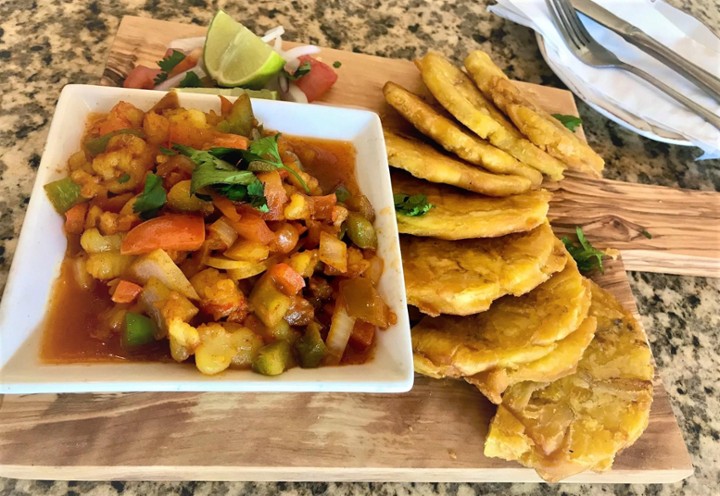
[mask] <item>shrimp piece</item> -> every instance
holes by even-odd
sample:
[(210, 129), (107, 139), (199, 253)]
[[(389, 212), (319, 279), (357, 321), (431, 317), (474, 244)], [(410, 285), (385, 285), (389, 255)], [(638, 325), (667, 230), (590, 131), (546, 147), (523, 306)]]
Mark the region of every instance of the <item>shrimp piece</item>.
[(213, 268), (208, 268), (194, 275), (190, 281), (200, 297), (200, 308), (212, 316), (215, 321), (225, 317), (232, 322), (241, 322), (247, 316), (249, 309), (245, 297), (236, 284), (232, 279)]
[(95, 134), (98, 136), (102, 136), (111, 132), (123, 129), (140, 128), (143, 120), (144, 112), (133, 105), (124, 101), (120, 101), (112, 108), (106, 118), (100, 120), (95, 124), (91, 130), (91, 134)]

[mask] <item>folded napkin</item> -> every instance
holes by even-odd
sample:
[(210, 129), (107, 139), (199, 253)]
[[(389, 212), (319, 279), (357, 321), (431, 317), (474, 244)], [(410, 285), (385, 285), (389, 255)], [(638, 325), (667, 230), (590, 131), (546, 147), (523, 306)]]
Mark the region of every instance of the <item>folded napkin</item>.
[[(685, 107), (645, 81), (625, 71), (617, 69), (596, 69), (581, 63), (566, 46), (552, 19), (544, 0), (499, 0), (489, 10), (498, 15), (533, 29), (543, 37), (549, 65), (572, 91), (594, 108), (620, 124), (648, 137), (662, 140), (661, 130), (667, 131), (669, 136), (678, 135), (688, 142), (700, 147), (705, 153), (699, 159), (720, 158), (720, 131)], [(656, 40), (714, 75), (720, 74), (720, 41), (703, 23), (659, 0), (635, 0), (630, 2), (615, 0), (593, 0), (599, 5), (642, 30)], [(720, 115), (720, 104), (689, 81), (658, 61), (624, 40), (617, 34), (581, 14), (580, 19), (594, 38), (624, 61), (646, 71), (716, 114)], [(650, 125), (627, 123), (638, 118)]]

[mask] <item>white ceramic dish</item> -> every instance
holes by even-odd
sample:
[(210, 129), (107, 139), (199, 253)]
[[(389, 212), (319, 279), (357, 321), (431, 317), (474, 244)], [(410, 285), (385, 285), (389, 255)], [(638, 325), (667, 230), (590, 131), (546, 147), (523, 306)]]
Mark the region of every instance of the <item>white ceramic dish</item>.
[[(70, 84), (63, 89), (53, 119), (0, 309), (0, 393), (173, 391), (256, 392), (306, 392), (315, 391), (392, 393), (408, 391), (413, 385), (413, 364), (401, 260), (385, 146), (379, 116), (369, 111), (253, 99), (254, 112), (265, 127), (294, 135), (351, 141), (357, 150), (356, 176), (360, 187), (376, 209), (379, 251), (385, 262), (385, 270), (378, 289), (399, 318), (397, 324), (379, 334), (374, 357), (367, 364), (313, 369), (294, 368), (277, 377), (267, 377), (248, 371), (229, 370), (217, 376), (204, 377), (192, 366), (167, 363), (134, 363), (47, 364), (40, 361), (41, 325), (66, 246), (61, 217), (54, 211), (43, 190), (43, 185), (64, 175), (66, 160), (79, 146), (87, 115), (92, 112), (107, 112), (119, 100), (128, 101), (146, 111), (163, 95), (153, 91)], [(219, 109), (219, 99), (212, 95), (181, 93), (181, 106), (204, 110)]]

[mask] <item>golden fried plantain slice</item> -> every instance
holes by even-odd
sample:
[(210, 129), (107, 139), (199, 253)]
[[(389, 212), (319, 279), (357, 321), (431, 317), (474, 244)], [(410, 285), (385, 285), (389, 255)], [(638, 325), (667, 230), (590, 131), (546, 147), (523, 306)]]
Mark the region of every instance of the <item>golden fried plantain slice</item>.
[[(471, 376), (492, 368), (510, 367), (540, 359), (557, 348), (557, 342), (576, 330), (587, 316), (590, 300), (589, 282), (582, 277), (573, 262), (569, 260), (564, 269), (529, 293), (519, 297), (507, 296), (498, 300), (485, 312), (465, 317), (443, 315), (423, 318), (412, 330), (412, 338), (415, 368), (416, 372), (435, 377), (462, 377)], [(554, 340), (538, 340), (537, 336), (555, 336)]]
[(412, 195), (424, 194), (433, 207), (423, 216), (411, 217), (398, 213), (396, 216), (400, 233), (452, 240), (503, 236), (510, 233), (528, 231), (545, 222), (551, 194), (543, 189), (503, 198), (485, 197), (447, 186), (419, 180), (402, 171), (395, 170), (391, 173), (393, 192)]
[(512, 368), (494, 368), (466, 378), (467, 382), (474, 385), (493, 403), (500, 404), (502, 400), (502, 395), (509, 386), (525, 381), (538, 381), (547, 382), (556, 380), (575, 372), (579, 361), (595, 334), (598, 319), (589, 315), (581, 324), (579, 328), (557, 343), (557, 347), (550, 353), (537, 360), (519, 365)]
[(495, 65), (487, 54), (481, 51), (475, 51), (468, 55), (464, 63), (469, 74), (486, 97), (492, 100), (496, 106), (503, 110), (522, 133), (532, 142), (549, 154), (567, 164), (570, 168), (588, 173), (599, 177), (604, 167), (604, 160), (584, 142), (551, 115), (542, 109), (507, 78), (503, 72)]
[(496, 415), (492, 420), (485, 445), (485, 455), (517, 461), (526, 466), (534, 468), (543, 479), (554, 482), (588, 469), (599, 471), (609, 469), (617, 453), (635, 442), (647, 426), (652, 399), (653, 361), (643, 331), (630, 313), (623, 309), (614, 297), (592, 283), (592, 304), (589, 314), (597, 319), (597, 328), (594, 340), (589, 345), (578, 365), (575, 373), (551, 383), (527, 381), (511, 386), (504, 394)]
[(519, 175), (528, 179), (536, 186), (540, 185), (542, 181), (542, 174), (533, 168), (519, 162), (507, 153), (477, 137), (470, 135), (449, 119), (445, 117), (415, 94), (392, 82), (387, 82), (383, 88), (386, 101), (421, 132), (435, 141), (446, 150), (471, 163), (498, 174), (510, 174)]
[(488, 196), (499, 197), (522, 193), (531, 189), (533, 185), (527, 178), (515, 175), (493, 174), (450, 157), (438, 151), (433, 147), (420, 141), (386, 130), (384, 132), (389, 164), (392, 166), (406, 170), (416, 177), (437, 183), (444, 183)]
[(401, 236), (402, 257), (408, 303), (417, 307), (424, 313), (433, 316), (441, 314), (468, 315), (486, 311), (493, 301), (507, 294), (519, 296), (530, 291), (545, 281), (554, 273), (563, 269), (567, 261), (567, 253), (562, 243), (555, 236), (549, 224), (545, 223), (529, 232), (513, 234), (497, 238), (485, 238), (453, 241), (411, 236)]
[(482, 138), (486, 139), (495, 146), (507, 152), (521, 162), (538, 170), (555, 180), (562, 180), (565, 166), (562, 162), (551, 156), (523, 137), (513, 124), (489, 101), (481, 93), (467, 75), (442, 56), (436, 53), (431, 52), (415, 62), (420, 70), (423, 80), (430, 91), (440, 104), (459, 121)]

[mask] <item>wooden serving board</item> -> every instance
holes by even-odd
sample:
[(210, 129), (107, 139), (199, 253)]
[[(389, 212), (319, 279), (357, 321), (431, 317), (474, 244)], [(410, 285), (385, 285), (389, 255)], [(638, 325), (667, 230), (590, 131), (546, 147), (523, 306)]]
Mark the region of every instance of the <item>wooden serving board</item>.
[[(506, 461), (483, 457), (483, 443), (494, 407), (472, 387), (460, 381), (437, 381), (418, 376), (411, 393), (388, 395), (348, 394), (227, 394), (187, 393), (26, 395), (0, 397), (0, 475), (20, 478), (110, 480), (317, 480), (534, 482), (540, 480), (534, 471)], [(698, 260), (704, 253), (713, 263), (696, 262), (697, 270), (719, 270), (710, 248), (696, 252), (681, 247), (679, 229), (691, 222), (693, 207), (718, 220), (718, 211), (709, 207), (715, 196), (614, 182), (593, 180), (573, 175), (557, 186), (552, 211), (556, 227), (584, 224), (592, 240), (622, 249), (624, 258), (633, 260), (636, 233), (643, 228), (660, 234), (639, 247), (657, 255), (648, 262), (653, 270), (660, 270), (687, 259)], [(655, 397), (647, 430), (635, 444), (617, 457), (612, 471), (600, 474), (589, 472), (572, 477), (565, 482), (645, 483), (678, 481), (692, 474), (692, 464), (664, 387), (656, 377)], [(325, 100), (329, 104), (360, 106), (386, 113), (380, 89), (388, 78), (419, 92), (422, 88), (417, 72), (410, 62), (324, 49), (324, 60), (343, 62), (338, 83)], [(204, 28), (128, 16), (122, 22), (111, 50), (103, 83), (116, 84), (138, 63), (150, 64), (159, 59), (172, 38), (203, 34)], [(596, 280), (637, 314), (622, 260), (608, 262), (605, 274)], [(577, 112), (571, 93), (528, 84), (549, 111), (570, 114)], [(646, 216), (653, 205), (671, 200), (684, 207), (681, 213), (667, 212), (658, 216)], [(712, 243), (713, 232), (689, 232), (695, 244)], [(699, 227), (711, 224), (707, 217)]]

